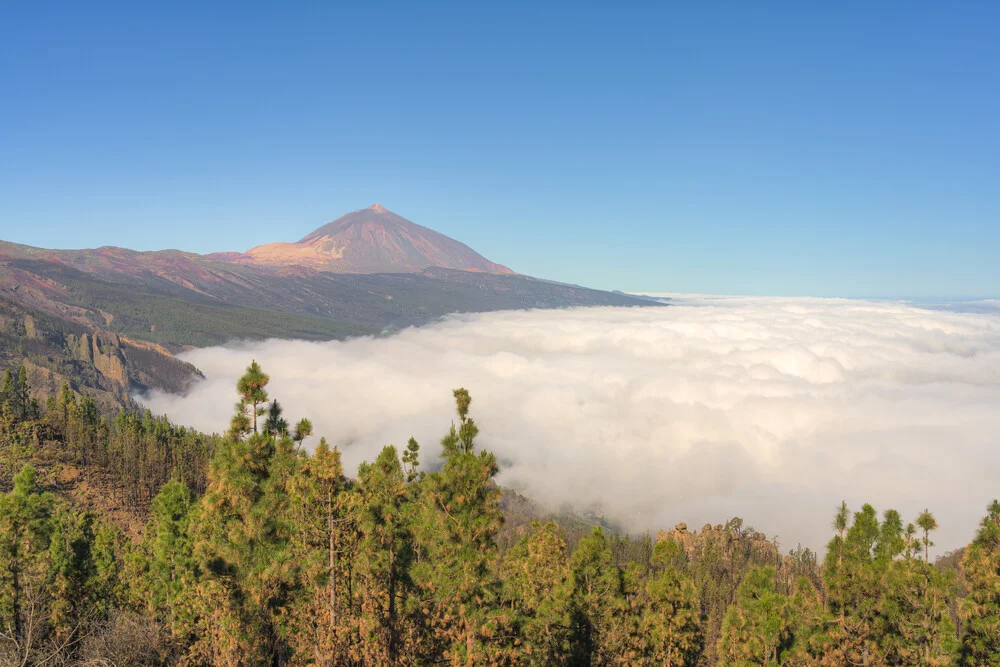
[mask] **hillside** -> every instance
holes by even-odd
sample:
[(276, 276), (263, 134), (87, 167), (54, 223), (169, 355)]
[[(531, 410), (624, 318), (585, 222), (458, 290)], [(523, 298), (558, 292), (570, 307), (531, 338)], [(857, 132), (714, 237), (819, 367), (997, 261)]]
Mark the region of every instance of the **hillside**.
[(88, 250), (49, 250), (0, 241), (0, 297), (96, 331), (103, 330), (157, 343), (174, 352), (186, 347), (214, 345), (236, 338), (278, 337), (323, 340), (382, 332), (425, 323), (450, 313), (583, 306), (656, 306), (660, 304), (622, 294), (589, 289), (520, 275), (488, 260), (461, 243), (375, 205), (348, 214), (310, 233), (297, 243), (272, 243), (244, 253), (233, 252), (203, 255), (175, 250), (143, 252), (109, 246)]
[(38, 257), (8, 244), (0, 249), (0, 296), (91, 328), (101, 328), (161, 344), (175, 351), (187, 346), (215, 345), (234, 338), (270, 338), (335, 339), (419, 325), (450, 313), (598, 305), (607, 306), (650, 305), (631, 297), (520, 276), (478, 273), (434, 268), (415, 274), (336, 274), (303, 269), (283, 273), (256, 267), (220, 264), (201, 258), (203, 272), (187, 271), (187, 259), (176, 269), (164, 265), (162, 255), (155, 257), (156, 269), (123, 270), (87, 257), (90, 264)]
[(125, 411), (110, 419), (95, 414), (88, 402), (65, 392), (42, 411), (25, 400), (22, 380), (0, 386), (0, 539), (7, 561), (0, 602), (0, 664), (54, 664), (225, 665), (623, 664), (646, 665), (988, 665), (998, 661), (996, 590), (1000, 557), (1000, 503), (993, 501), (970, 545), (932, 565), (927, 550), (938, 523), (926, 509), (907, 527), (898, 511), (863, 505), (853, 514), (844, 502), (833, 519), (817, 517), (832, 533), (825, 557), (798, 546), (783, 555), (777, 542), (736, 518), (692, 532), (684, 522), (654, 535), (622, 536), (575, 516), (550, 516), (526, 498), (497, 486), (497, 457), (479, 446), (468, 391), (455, 389), (455, 418), (438, 448), (423, 448), (412, 438), (402, 453), (390, 444), (348, 479), (337, 447), (315, 442), (307, 419), (292, 426), (271, 413), (256, 430), (246, 412), (246, 399), (269, 401), (267, 371), (252, 363), (233, 394), (241, 400), (226, 435), (205, 435), (147, 414)]
[[(174, 250), (143, 252), (107, 246), (89, 250), (49, 250), (0, 241), (0, 292), (7, 324), (0, 334), (0, 368), (28, 364), (35, 386), (50, 393), (63, 383), (100, 395), (102, 404), (124, 404), (130, 391), (158, 388), (180, 390), (196, 370), (188, 364), (173, 364), (170, 355), (191, 347), (218, 345), (236, 339), (288, 338), (326, 341), (361, 335), (379, 335), (406, 327), (420, 325), (452, 313), (582, 306), (654, 306), (661, 305), (626, 295), (548, 281), (517, 274), (486, 259), (463, 244), (375, 205), (340, 217), (293, 244), (268, 244), (244, 253), (199, 254)], [(48, 324), (31, 328), (29, 321)]]
[(126, 403), (130, 392), (141, 392), (156, 388), (174, 392), (183, 391), (191, 379), (200, 375), (196, 368), (171, 356), (169, 352), (155, 344), (130, 338), (102, 329), (88, 328), (77, 323), (44, 313), (0, 297), (0, 368), (14, 368), (24, 363), (35, 398), (42, 400), (56, 393), (64, 384), (76, 393), (86, 393), (106, 409)]

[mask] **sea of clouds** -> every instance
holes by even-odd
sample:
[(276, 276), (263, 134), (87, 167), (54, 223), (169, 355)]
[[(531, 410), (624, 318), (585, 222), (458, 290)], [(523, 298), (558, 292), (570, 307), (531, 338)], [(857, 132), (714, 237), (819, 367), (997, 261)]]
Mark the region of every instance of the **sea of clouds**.
[(599, 508), (632, 530), (667, 528), (682, 520), (693, 528), (739, 516), (789, 549), (797, 543), (820, 549), (831, 536), (830, 520), (841, 499), (855, 509), (868, 501), (881, 511), (893, 506), (910, 521), (926, 506), (939, 518), (938, 553), (969, 542), (988, 501), (1000, 495), (1000, 304), (985, 302), (959, 305), (802, 298), (683, 297), (666, 307), (523, 311), (457, 316), (385, 337), (323, 343), (273, 340), (191, 351), (182, 355), (208, 377), (182, 396), (158, 393), (142, 398), (153, 411), (205, 431), (224, 431), (231, 415), (237, 379), (252, 358), (271, 375), (270, 393), (281, 402), (290, 421), (309, 416), (318, 434), (341, 447), (349, 472), (388, 444), (403, 445), (412, 434), (421, 444), (424, 464), (433, 461), (454, 414), (451, 389), (464, 385), (474, 398), (471, 411), (481, 429), (480, 445), (495, 452), (502, 465), (500, 481), (551, 507)]

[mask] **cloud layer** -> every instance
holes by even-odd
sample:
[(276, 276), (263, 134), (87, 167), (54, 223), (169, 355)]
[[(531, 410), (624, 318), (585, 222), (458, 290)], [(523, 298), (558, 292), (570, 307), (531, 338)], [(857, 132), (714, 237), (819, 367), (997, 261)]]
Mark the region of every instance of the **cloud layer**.
[(829, 537), (832, 512), (843, 498), (854, 508), (868, 500), (880, 510), (895, 506), (909, 519), (928, 506), (939, 518), (938, 552), (968, 542), (989, 499), (1000, 495), (1000, 314), (933, 310), (902, 303), (823, 299), (731, 298), (681, 298), (671, 308), (600, 308), (496, 313), (455, 317), (385, 338), (323, 343), (276, 340), (192, 351), (183, 355), (208, 377), (184, 397), (156, 394), (144, 399), (151, 409), (208, 432), (225, 430), (235, 398), (234, 383), (252, 357), (273, 377), (269, 388), (290, 418), (311, 417), (318, 433), (341, 446), (349, 471), (387, 444), (403, 445), (412, 433), (421, 443), (424, 462), (433, 458), (452, 417), (451, 388), (469, 388), (483, 446), (496, 452), (503, 466), (501, 481), (548, 505), (598, 506), (633, 529), (666, 528), (682, 520), (693, 526), (739, 516), (788, 547), (798, 542), (820, 548)]

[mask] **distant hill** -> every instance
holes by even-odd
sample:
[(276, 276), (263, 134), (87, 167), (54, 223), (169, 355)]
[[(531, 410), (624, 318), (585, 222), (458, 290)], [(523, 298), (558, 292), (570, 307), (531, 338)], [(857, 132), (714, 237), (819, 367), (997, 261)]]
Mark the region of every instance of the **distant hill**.
[(376, 203), (370, 207), (349, 213), (319, 228), (296, 243), (271, 243), (253, 248), (245, 253), (218, 253), (209, 257), (229, 262), (245, 262), (276, 266), (304, 266), (319, 270), (340, 273), (410, 273), (433, 267), (502, 274), (513, 274), (509, 268), (489, 261), (467, 246), (433, 230), (411, 222)]
[[(246, 253), (223, 253), (205, 256), (177, 250), (141, 252), (111, 246), (88, 250), (52, 250), (0, 242), (0, 297), (7, 305), (0, 345), (0, 368), (24, 361), (53, 370), (53, 383), (75, 377), (78, 385), (111, 396), (125, 397), (128, 390), (158, 387), (177, 389), (197, 370), (190, 366), (169, 364), (171, 354), (186, 348), (221, 344), (234, 339), (288, 338), (326, 340), (382, 333), (425, 323), (451, 313), (581, 306), (658, 306), (641, 298), (518, 275), (460, 243), (375, 205), (346, 215), (306, 236), (299, 243), (262, 245)], [(40, 321), (43, 316), (51, 317), (48, 335), (32, 338), (25, 327), (25, 317)], [(170, 376), (158, 381), (154, 368)]]

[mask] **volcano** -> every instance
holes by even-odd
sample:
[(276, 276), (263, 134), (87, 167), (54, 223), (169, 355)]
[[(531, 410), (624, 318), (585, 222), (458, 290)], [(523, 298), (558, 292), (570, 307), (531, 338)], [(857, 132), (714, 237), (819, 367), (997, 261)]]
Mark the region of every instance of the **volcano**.
[(351, 212), (317, 229), (295, 243), (274, 242), (255, 247), (244, 253), (222, 253), (212, 257), (223, 261), (288, 267), (303, 266), (322, 271), (337, 273), (417, 273), (432, 267), (496, 274), (513, 274), (509, 268), (488, 260), (463, 243), (406, 219), (376, 203), (367, 208)]

